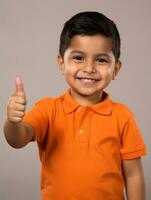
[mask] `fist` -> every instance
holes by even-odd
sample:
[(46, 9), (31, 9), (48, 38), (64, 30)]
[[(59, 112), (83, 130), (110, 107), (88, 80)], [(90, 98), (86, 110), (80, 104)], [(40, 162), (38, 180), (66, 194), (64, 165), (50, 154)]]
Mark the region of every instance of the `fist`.
[(16, 82), (16, 90), (14, 94), (10, 96), (7, 108), (7, 117), (8, 121), (15, 123), (21, 122), (23, 117), (25, 113), (26, 99), (25, 93), (24, 90), (23, 83), (20, 77), (16, 77), (15, 84)]

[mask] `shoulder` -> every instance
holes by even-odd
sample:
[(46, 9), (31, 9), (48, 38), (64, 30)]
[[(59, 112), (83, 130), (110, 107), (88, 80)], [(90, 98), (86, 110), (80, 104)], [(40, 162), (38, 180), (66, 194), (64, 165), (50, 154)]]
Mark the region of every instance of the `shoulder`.
[(114, 101), (113, 106), (114, 104), (112, 112), (113, 117), (116, 121), (118, 125), (120, 132), (123, 133), (123, 131), (124, 131), (126, 127), (131, 127), (131, 128), (135, 126), (136, 122), (135, 120), (135, 116), (132, 110), (126, 105), (120, 102), (115, 102)]
[(114, 102), (113, 100), (114, 109), (119, 112), (122, 112), (126, 114), (132, 113), (132, 111), (127, 105), (120, 102)]
[(118, 118), (123, 119), (127, 121), (128, 120), (132, 117), (133, 117), (134, 114), (132, 110), (126, 105), (120, 102), (113, 102), (113, 112)]

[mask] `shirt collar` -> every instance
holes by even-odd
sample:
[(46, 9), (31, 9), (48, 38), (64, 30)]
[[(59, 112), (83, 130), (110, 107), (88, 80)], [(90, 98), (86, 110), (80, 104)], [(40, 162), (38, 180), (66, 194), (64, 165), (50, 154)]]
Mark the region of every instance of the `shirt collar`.
[[(103, 101), (102, 101), (99, 103), (89, 106), (88, 107), (92, 109), (95, 112), (102, 115), (110, 115), (112, 112), (113, 107), (113, 103), (109, 96), (106, 92), (103, 92)], [(70, 94), (70, 90), (71, 89), (67, 90), (63, 96), (62, 95), (64, 109), (65, 111), (65, 113), (70, 113), (74, 111), (79, 107), (82, 106), (76, 102), (72, 97)]]

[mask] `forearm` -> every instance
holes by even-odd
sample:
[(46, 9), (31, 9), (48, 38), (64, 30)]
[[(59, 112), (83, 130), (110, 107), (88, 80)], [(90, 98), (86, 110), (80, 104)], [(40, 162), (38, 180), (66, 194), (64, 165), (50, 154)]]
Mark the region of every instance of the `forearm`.
[(6, 120), (4, 127), (4, 131), (5, 137), (7, 141), (12, 147), (16, 148), (20, 148), (24, 146), (29, 143), (29, 140), (30, 142), (32, 138), (34, 134), (33, 135), (33, 131), (32, 128), (31, 128), (27, 126), (23, 123), (22, 122), (16, 123), (11, 122), (7, 121)]
[(145, 188), (144, 177), (140, 175), (136, 176), (128, 177), (126, 180), (126, 186), (127, 200), (145, 200)]

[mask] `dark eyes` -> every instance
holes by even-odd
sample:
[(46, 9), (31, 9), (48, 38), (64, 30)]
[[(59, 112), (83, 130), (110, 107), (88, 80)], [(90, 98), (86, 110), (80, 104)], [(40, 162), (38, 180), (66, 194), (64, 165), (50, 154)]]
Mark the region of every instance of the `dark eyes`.
[(78, 55), (74, 56), (73, 55), (73, 59), (78, 61), (82, 61), (84, 58), (82, 56)]
[[(109, 61), (107, 59), (103, 58), (96, 58), (96, 62), (99, 63), (107, 63)], [(79, 61), (83, 61), (84, 59), (84, 57), (79, 55), (75, 55), (77, 56), (73, 56), (73, 59), (79, 62)]]
[(101, 58), (97, 58), (96, 61), (100, 63), (107, 63), (108, 62), (107, 59)]

